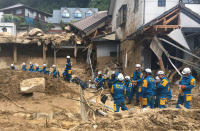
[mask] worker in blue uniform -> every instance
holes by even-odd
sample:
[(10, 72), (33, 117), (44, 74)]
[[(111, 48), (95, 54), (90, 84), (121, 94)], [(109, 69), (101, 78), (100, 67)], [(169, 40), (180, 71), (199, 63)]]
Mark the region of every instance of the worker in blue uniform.
[(36, 62), (35, 67), (35, 72), (41, 72), (41, 71), (38, 64)]
[(133, 89), (133, 84), (132, 84), (130, 76), (125, 76), (124, 84), (126, 87), (126, 93), (128, 100), (127, 104), (131, 104), (132, 96), (134, 95), (131, 94)]
[(157, 90), (156, 94), (157, 100), (155, 101), (159, 103), (155, 104), (158, 105), (159, 108), (166, 108), (166, 104), (170, 89), (170, 85), (169, 80), (165, 77), (165, 73), (162, 71), (158, 71), (158, 73), (157, 73), (160, 80), (161, 80), (157, 85)]
[(22, 63), (22, 70), (24, 71), (28, 70), (27, 69), (26, 63)]
[(196, 82), (195, 78), (191, 75), (191, 71), (190, 68), (184, 68), (182, 72), (183, 75), (179, 83), (180, 92), (178, 96), (177, 108), (180, 108), (179, 104), (184, 105), (185, 108), (190, 109), (190, 101), (192, 100), (192, 96), (191, 92), (194, 87), (195, 87), (196, 83)]
[(34, 71), (34, 66), (31, 61), (30, 64), (29, 71), (32, 72)]
[(135, 65), (136, 69), (134, 73), (133, 71), (132, 77), (131, 79), (134, 87), (132, 91), (132, 98), (133, 98), (135, 94), (136, 96), (136, 101), (135, 105), (139, 105), (140, 101), (141, 103), (142, 94), (141, 90), (142, 90), (143, 74), (141, 71), (141, 65), (139, 64), (137, 64)]
[(56, 66), (57, 65), (52, 65), (53, 71), (52, 73), (53, 77), (53, 78), (57, 78), (60, 77), (60, 74)]
[(113, 97), (114, 101), (114, 110), (115, 112), (119, 112), (120, 108), (124, 111), (124, 110), (128, 110), (128, 109), (125, 105), (125, 101), (126, 89), (125, 85), (123, 83), (124, 78), (123, 74), (120, 73), (117, 78), (118, 82), (117, 80), (117, 83), (114, 84), (111, 89), (111, 93)]
[(152, 76), (152, 73), (151, 69), (147, 69), (149, 68), (145, 69), (144, 76), (145, 74), (145, 79), (143, 80), (142, 89), (142, 102), (143, 108), (150, 107), (150, 108), (154, 108), (155, 106), (155, 83), (156, 85), (155, 80)]
[(49, 75), (49, 71), (46, 64), (43, 64), (43, 68), (40, 72), (46, 75)]
[(102, 88), (103, 89), (104, 88), (105, 80), (103, 77), (103, 75), (101, 71), (98, 72), (98, 76), (99, 77), (95, 78), (95, 84), (97, 88), (97, 89)]
[(112, 85), (116, 83), (117, 81), (115, 73), (115, 71), (112, 71), (111, 74), (111, 76), (108, 80), (108, 86), (111, 90)]
[(14, 64), (11, 64), (10, 68), (12, 69), (10, 70), (15, 70), (15, 68)]
[(71, 78), (72, 80), (72, 68), (71, 70), (72, 66), (72, 63), (70, 57), (71, 56), (68, 56), (66, 57), (67, 61), (65, 68), (65, 70), (63, 74), (64, 74), (64, 79), (67, 81), (72, 82)]

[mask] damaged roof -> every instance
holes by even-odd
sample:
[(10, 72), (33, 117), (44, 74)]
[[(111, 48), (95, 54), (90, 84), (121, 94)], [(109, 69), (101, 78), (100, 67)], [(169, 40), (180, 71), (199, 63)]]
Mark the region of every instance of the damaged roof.
[(181, 9), (179, 10), (185, 14), (190, 17), (197, 22), (200, 23), (200, 15), (196, 13), (190, 9), (184, 6), (186, 5), (179, 3), (179, 4), (172, 8), (167, 11), (166, 11), (159, 16), (147, 23), (139, 27), (136, 32), (135, 32), (128, 36), (128, 39), (132, 39), (131, 38), (143, 33), (144, 32), (143, 29), (147, 27), (149, 27), (155, 25), (158, 21), (160, 19), (164, 17), (168, 14), (179, 8)]
[(102, 27), (106, 24), (105, 23), (107, 16), (107, 11), (101, 11), (99, 12), (98, 12), (91, 16), (85, 18), (79, 21), (73, 22), (75, 23), (70, 23), (70, 27), (71, 26), (87, 34), (89, 31), (89, 35), (92, 31), (93, 32), (97, 29)]
[(100, 35), (94, 38), (93, 40), (94, 42), (101, 41), (119, 41), (119, 39), (117, 39), (115, 32), (112, 32), (107, 34), (101, 35)]

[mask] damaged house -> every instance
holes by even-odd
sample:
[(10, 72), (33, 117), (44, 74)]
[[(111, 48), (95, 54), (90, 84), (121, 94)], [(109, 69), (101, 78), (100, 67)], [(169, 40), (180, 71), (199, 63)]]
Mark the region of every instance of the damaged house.
[(155, 70), (161, 69), (163, 70), (176, 69), (178, 73), (178, 69), (185, 65), (195, 68), (199, 70), (199, 66), (192, 60), (199, 60), (200, 58), (197, 56), (200, 45), (200, 6), (200, 1), (196, 0), (189, 1), (183, 0), (185, 1), (173, 0), (175, 1), (158, 0), (154, 1), (150, 0), (136, 0), (132, 1), (126, 0), (123, 1), (119, 0), (111, 0), (108, 14), (112, 16), (112, 21), (111, 23), (113, 32), (116, 32), (116, 36), (120, 39), (120, 58), (123, 69), (126, 73), (132, 72), (136, 63), (141, 63), (144, 68), (151, 68)]

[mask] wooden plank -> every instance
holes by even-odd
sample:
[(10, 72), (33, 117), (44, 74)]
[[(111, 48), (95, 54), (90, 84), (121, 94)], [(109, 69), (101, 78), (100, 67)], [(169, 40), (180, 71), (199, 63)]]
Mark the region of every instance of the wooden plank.
[(14, 44), (13, 49), (13, 56), (14, 62), (16, 65), (17, 61), (17, 46), (18, 45)]
[(47, 47), (44, 43), (43, 45), (43, 64), (46, 64), (46, 55)]
[(165, 21), (164, 20), (164, 25), (166, 25), (176, 18), (179, 14), (178, 12), (177, 14), (172, 17), (169, 19)]
[(156, 29), (161, 28), (180, 28), (180, 26), (178, 25), (155, 25), (152, 27)]

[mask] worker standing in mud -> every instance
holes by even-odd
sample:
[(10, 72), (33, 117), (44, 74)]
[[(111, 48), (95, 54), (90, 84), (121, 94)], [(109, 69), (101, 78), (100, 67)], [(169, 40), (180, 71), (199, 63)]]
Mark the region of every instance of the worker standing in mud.
[(12, 69), (10, 70), (15, 70), (15, 68), (14, 64), (11, 64), (10, 68)]
[(155, 104), (155, 80), (152, 76), (152, 72), (151, 69), (145, 69), (144, 76), (145, 74), (145, 79), (143, 80), (142, 91), (142, 102), (143, 108), (150, 107), (150, 108), (154, 108)]
[(98, 76), (99, 77), (95, 78), (95, 84), (98, 90), (100, 88), (104, 89), (104, 85), (105, 79), (104, 79), (101, 71), (98, 72)]
[(113, 84), (115, 84), (117, 81), (115, 73), (115, 71), (112, 71), (111, 74), (111, 76), (109, 80), (108, 81), (108, 87), (111, 88)]
[(131, 104), (132, 96), (131, 92), (132, 94), (133, 85), (131, 81), (131, 80), (130, 76), (126, 76), (124, 82), (125, 87), (126, 85), (126, 94), (128, 98), (128, 103), (126, 104)]
[(192, 90), (195, 86), (196, 82), (195, 78), (191, 75), (191, 71), (190, 68), (184, 68), (182, 72), (183, 75), (179, 83), (180, 92), (178, 96), (177, 108), (180, 108), (179, 104), (184, 105), (184, 107), (187, 107), (185, 108), (190, 109), (190, 101), (192, 100), (192, 96), (191, 92)]
[(41, 72), (41, 71), (38, 64), (35, 64), (35, 72)]
[(23, 63), (22, 64), (22, 70), (25, 71), (27, 70), (27, 67), (25, 62)]
[(71, 56), (68, 56), (66, 57), (67, 61), (65, 68), (65, 70), (63, 74), (64, 79), (70, 82), (72, 82), (71, 78), (72, 80), (72, 72), (71, 67), (72, 69), (72, 63), (70, 57)]
[(170, 85), (169, 80), (165, 77), (165, 73), (162, 71), (158, 71), (158, 73), (157, 73), (159, 78), (161, 81), (157, 83), (156, 98), (156, 105), (160, 108), (166, 108), (166, 106), (165, 106), (167, 101), (168, 95), (169, 90), (170, 92)]
[(119, 112), (120, 108), (124, 111), (124, 110), (128, 110), (128, 109), (125, 105), (125, 101), (126, 89), (125, 85), (123, 83), (124, 77), (122, 73), (120, 73), (117, 78), (118, 82), (117, 80), (117, 83), (114, 84), (111, 89), (111, 93), (113, 97), (114, 101), (114, 110), (115, 112)]
[(131, 94), (133, 95), (131, 97), (133, 98), (135, 94), (136, 96), (136, 104), (134, 105), (139, 105), (139, 103), (141, 100), (142, 97), (141, 94), (142, 96), (141, 91), (142, 87), (141, 87), (143, 79), (143, 73), (141, 71), (141, 65), (139, 64), (134, 65), (136, 66), (136, 68), (135, 72), (133, 72), (132, 78), (132, 82), (134, 87)]
[(47, 65), (45, 64), (43, 64), (43, 70), (42, 68), (41, 73), (46, 74), (44, 75), (49, 75), (49, 70), (47, 69)]
[(32, 72), (34, 71), (34, 66), (31, 61), (30, 64), (29, 71)]

